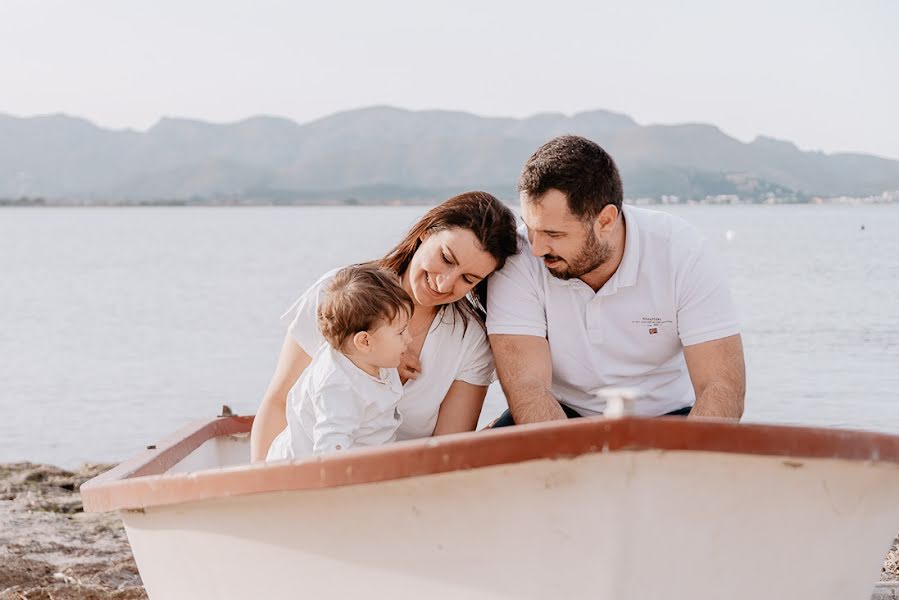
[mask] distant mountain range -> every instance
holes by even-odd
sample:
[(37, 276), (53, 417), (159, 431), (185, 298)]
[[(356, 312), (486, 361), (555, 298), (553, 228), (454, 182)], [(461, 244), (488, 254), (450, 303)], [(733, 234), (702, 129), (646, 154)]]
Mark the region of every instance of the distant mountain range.
[(301, 125), (283, 118), (256, 117), (228, 125), (165, 117), (146, 132), (102, 129), (83, 119), (60, 115), (20, 118), (0, 114), (0, 198), (38, 197), (53, 201), (110, 202), (268, 203), (421, 201), (432, 202), (467, 189), (486, 189), (507, 200), (516, 197), (515, 184), (523, 163), (542, 142), (564, 133), (580, 134), (597, 142), (612, 154), (622, 171), (626, 197), (656, 199), (669, 194), (688, 200), (730, 194), (757, 201), (772, 196), (802, 201), (814, 196), (869, 195), (899, 188), (899, 161), (859, 154), (829, 154), (801, 151), (792, 143), (765, 137), (744, 144), (708, 124), (640, 125), (626, 115), (600, 110), (568, 116), (553, 112), (524, 119), (488, 118), (460, 112), (407, 110), (380, 106), (344, 112)]

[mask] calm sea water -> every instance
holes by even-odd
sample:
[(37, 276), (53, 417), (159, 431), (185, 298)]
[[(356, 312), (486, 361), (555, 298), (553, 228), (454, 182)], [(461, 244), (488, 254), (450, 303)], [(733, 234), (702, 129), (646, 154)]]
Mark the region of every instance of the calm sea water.
[[(73, 466), (85, 461), (118, 461), (191, 421), (214, 416), (225, 403), (241, 414), (254, 412), (274, 367), (284, 331), (277, 317), (307, 285), (328, 268), (380, 256), (425, 208), (286, 207), (282, 208), (148, 208), (0, 209), (0, 462), (31, 460)], [(899, 432), (899, 206), (690, 206), (666, 208), (694, 223), (714, 241), (730, 270), (732, 288), (743, 317), (748, 376), (746, 420), (859, 428)], [(505, 408), (502, 392), (493, 386), (482, 419), (487, 421)]]

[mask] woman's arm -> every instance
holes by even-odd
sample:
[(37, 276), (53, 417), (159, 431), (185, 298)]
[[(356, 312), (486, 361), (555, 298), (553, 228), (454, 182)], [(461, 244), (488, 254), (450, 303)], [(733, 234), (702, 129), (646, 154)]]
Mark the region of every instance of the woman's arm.
[(264, 461), (270, 446), (274, 439), (287, 426), (286, 417), (286, 405), (288, 393), (312, 359), (297, 343), (291, 336), (287, 335), (283, 343), (274, 375), (263, 397), (252, 426), (251, 437), (251, 462)]
[(460, 380), (455, 380), (450, 387), (440, 407), (435, 428), (433, 432), (434, 436), (461, 432), (474, 431), (477, 425), (487, 391), (487, 386), (474, 385)]

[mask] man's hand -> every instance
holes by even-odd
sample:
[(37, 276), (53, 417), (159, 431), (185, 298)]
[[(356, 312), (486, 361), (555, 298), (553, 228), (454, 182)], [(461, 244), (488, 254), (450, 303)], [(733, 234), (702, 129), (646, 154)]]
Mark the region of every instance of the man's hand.
[(684, 348), (684, 355), (697, 400), (689, 417), (715, 417), (739, 420), (742, 416), (744, 408), (745, 384), (745, 365), (741, 337), (740, 334), (689, 346)]
[(522, 335), (497, 334), (488, 336), (494, 355), (497, 373), (515, 423), (520, 424), (567, 419), (566, 415), (557, 401), (551, 393), (552, 366), (547, 339), (541, 337)]

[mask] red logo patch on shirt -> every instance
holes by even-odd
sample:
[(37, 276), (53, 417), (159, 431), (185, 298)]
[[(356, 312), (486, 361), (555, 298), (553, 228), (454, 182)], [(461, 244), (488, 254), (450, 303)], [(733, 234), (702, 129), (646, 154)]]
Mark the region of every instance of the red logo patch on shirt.
[(659, 329), (654, 327), (649, 329), (649, 334), (652, 335), (657, 334)]

